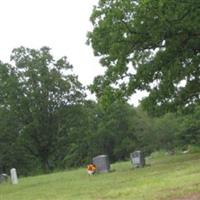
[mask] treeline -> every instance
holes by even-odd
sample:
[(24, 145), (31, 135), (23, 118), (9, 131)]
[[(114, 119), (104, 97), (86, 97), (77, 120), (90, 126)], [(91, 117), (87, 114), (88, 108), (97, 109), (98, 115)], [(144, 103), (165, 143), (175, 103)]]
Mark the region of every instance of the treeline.
[(11, 57), (12, 65), (0, 62), (0, 171), (8, 172), (10, 168), (15, 167), (20, 175), (28, 175), (75, 167), (82, 166), (90, 162), (92, 157), (101, 154), (108, 154), (111, 162), (128, 159), (131, 152), (138, 149), (142, 150), (147, 155), (154, 151), (162, 149), (169, 151), (177, 149), (187, 149), (189, 144), (200, 144), (200, 107), (196, 106), (195, 112), (187, 115), (169, 113), (160, 118), (150, 118), (140, 107), (135, 108), (127, 103), (123, 98), (118, 98), (110, 91), (96, 102), (86, 100), (85, 89), (78, 80), (77, 76), (72, 73), (72, 67), (65, 57), (55, 61), (48, 48), (44, 47), (39, 50), (29, 49), (22, 47), (13, 50)]

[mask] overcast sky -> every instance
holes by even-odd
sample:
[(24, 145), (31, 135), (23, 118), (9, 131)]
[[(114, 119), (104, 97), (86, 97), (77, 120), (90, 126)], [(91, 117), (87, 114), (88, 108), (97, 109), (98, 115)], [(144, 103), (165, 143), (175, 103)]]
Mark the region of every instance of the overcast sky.
[[(21, 46), (32, 48), (40, 48), (43, 46), (49, 46), (52, 50), (52, 54), (57, 58), (64, 56), (68, 56), (68, 60), (74, 67), (74, 73), (78, 75), (81, 82), (85, 85), (91, 84), (95, 76), (103, 73), (103, 69), (98, 62), (98, 58), (94, 57), (92, 48), (85, 44), (87, 39), (86, 35), (89, 30), (92, 30), (92, 26), (89, 20), (93, 7), (99, 0), (0, 0), (0, 24), (1, 28), (0, 37), (0, 61), (9, 62), (9, 59), (12, 49)], [(137, 106), (137, 101), (142, 95), (138, 93), (131, 101)]]

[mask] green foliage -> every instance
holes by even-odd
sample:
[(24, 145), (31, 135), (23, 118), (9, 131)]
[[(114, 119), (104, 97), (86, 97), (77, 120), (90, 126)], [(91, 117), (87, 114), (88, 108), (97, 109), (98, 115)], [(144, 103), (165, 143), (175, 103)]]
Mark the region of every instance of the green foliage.
[(122, 90), (125, 96), (129, 96), (137, 90), (146, 90), (150, 95), (142, 101), (143, 106), (150, 113), (156, 115), (160, 115), (170, 111), (174, 112), (177, 108), (190, 109), (199, 102), (199, 95), (200, 91), (199, 86), (199, 79), (200, 73), (199, 66), (200, 60), (199, 53), (200, 39), (199, 8), (200, 4), (199, 1), (193, 0), (188, 1), (166, 0), (148, 1), (150, 0), (100, 0), (98, 5), (94, 8), (91, 20), (94, 28), (92, 32), (88, 33), (88, 43), (92, 45), (95, 55), (100, 56), (102, 65), (107, 69), (103, 77), (97, 77), (94, 83), (97, 94), (109, 85), (113, 87), (113, 84)]
[(94, 124), (93, 122), (95, 114), (93, 109), (95, 105), (94, 102), (88, 102), (86, 101), (82, 104), (80, 104), (69, 106), (62, 110), (63, 116), (62, 128), (60, 131), (59, 136), (56, 147), (56, 151), (54, 153), (54, 159), (57, 166), (62, 168), (69, 167), (77, 167), (87, 163), (91, 160), (91, 152), (95, 144), (92, 144), (91, 139), (92, 136), (95, 132)]
[(15, 167), (20, 175), (32, 175), (49, 171), (82, 166), (91, 161), (93, 157), (103, 153), (109, 156), (111, 163), (121, 160), (125, 160), (129, 159), (130, 153), (136, 150), (142, 150), (146, 156), (157, 150), (172, 151), (175, 149), (187, 149), (189, 145), (199, 145), (199, 119), (200, 113), (199, 106), (194, 107), (194, 112), (185, 116), (169, 113), (161, 117), (155, 118), (149, 117), (147, 113), (143, 111), (142, 107), (135, 108), (127, 103), (123, 93), (119, 88), (114, 88), (108, 85), (103, 88), (101, 86), (102, 77), (95, 79), (99, 84), (90, 87), (95, 93), (97, 90), (98, 102), (88, 101), (85, 100), (84, 88), (72, 72), (72, 67), (67, 61), (65, 57), (55, 61), (50, 53), (49, 49), (45, 47), (37, 50), (21, 47), (12, 51), (12, 65), (8, 64), (0, 63), (0, 171), (9, 172), (10, 168)]
[(180, 118), (176, 115), (171, 113), (167, 113), (169, 114), (166, 114), (162, 117), (155, 119), (154, 128), (156, 139), (157, 143), (156, 144), (158, 149), (162, 148), (164, 150), (171, 151), (175, 149), (178, 145), (178, 138), (177, 136), (180, 130)]
[(187, 146), (188, 144), (195, 145), (199, 145), (200, 143), (200, 106), (196, 106), (193, 113), (189, 114), (186, 116), (182, 118), (181, 128), (180, 132), (179, 137), (180, 140), (182, 145), (186, 145)]
[[(17, 150), (16, 147), (23, 148), (23, 152), (28, 152), (29, 155), (38, 159), (41, 163), (43, 170), (48, 171), (52, 166), (52, 157), (59, 139), (59, 132), (65, 124), (62, 124), (64, 115), (60, 114), (65, 107), (71, 106), (82, 102), (84, 98), (83, 88), (76, 76), (71, 73), (72, 66), (67, 61), (65, 57), (55, 61), (53, 57), (50, 53), (50, 48), (44, 47), (38, 50), (21, 47), (17, 49), (14, 49), (11, 56), (11, 60), (14, 64), (14, 66), (2, 64), (1, 81), (1, 110), (0, 114), (3, 119), (0, 123), (5, 123), (0, 126), (3, 129), (1, 133), (3, 140), (10, 136), (9, 140), (3, 142), (2, 147), (9, 155), (9, 159), (12, 159), (12, 165), (16, 167), (15, 160), (19, 157), (16, 155), (22, 155), (23, 153), (17, 154)], [(3, 145), (7, 145), (11, 142), (11, 146), (4, 149)], [(5, 157), (3, 160), (4, 163), (9, 162)], [(28, 162), (32, 162), (30, 157)], [(14, 156), (10, 156), (13, 152)], [(20, 163), (20, 159), (16, 162)], [(13, 145), (15, 148), (11, 149)], [(10, 149), (10, 155), (8, 150), (8, 149)], [(7, 111), (6, 115), (3, 114)]]
[(117, 160), (121, 160), (129, 156), (129, 153), (135, 149), (137, 144), (136, 131), (137, 117), (135, 112), (133, 108), (130, 106), (122, 102), (115, 101), (105, 109), (101, 109), (101, 111), (97, 117), (99, 122), (98, 125), (97, 130), (97, 134), (96, 143), (102, 153), (104, 153), (108, 154), (113, 161)]

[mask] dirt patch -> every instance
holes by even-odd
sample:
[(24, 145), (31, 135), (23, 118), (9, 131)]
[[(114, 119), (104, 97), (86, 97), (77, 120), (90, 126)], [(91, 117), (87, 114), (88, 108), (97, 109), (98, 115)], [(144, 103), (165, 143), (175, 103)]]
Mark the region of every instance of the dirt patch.
[(200, 200), (200, 193), (196, 194), (194, 194), (186, 196), (181, 198), (175, 199), (173, 200)]

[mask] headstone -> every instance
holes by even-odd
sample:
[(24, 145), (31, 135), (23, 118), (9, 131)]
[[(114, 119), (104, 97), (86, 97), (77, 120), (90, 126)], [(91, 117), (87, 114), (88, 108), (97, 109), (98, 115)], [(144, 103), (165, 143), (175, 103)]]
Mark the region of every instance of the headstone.
[(2, 174), (0, 174), (0, 183), (2, 183), (8, 181), (8, 175), (4, 173)]
[(138, 167), (144, 167), (145, 163), (145, 159), (143, 153), (140, 151), (136, 151), (130, 154), (131, 162), (133, 166), (133, 167), (137, 168)]
[(10, 171), (11, 179), (11, 183), (14, 184), (18, 184), (18, 182), (17, 173), (15, 168), (12, 168)]
[(100, 155), (93, 158), (93, 164), (97, 165), (96, 166), (96, 171), (100, 173), (105, 173), (110, 171), (110, 164), (109, 159), (107, 155)]

